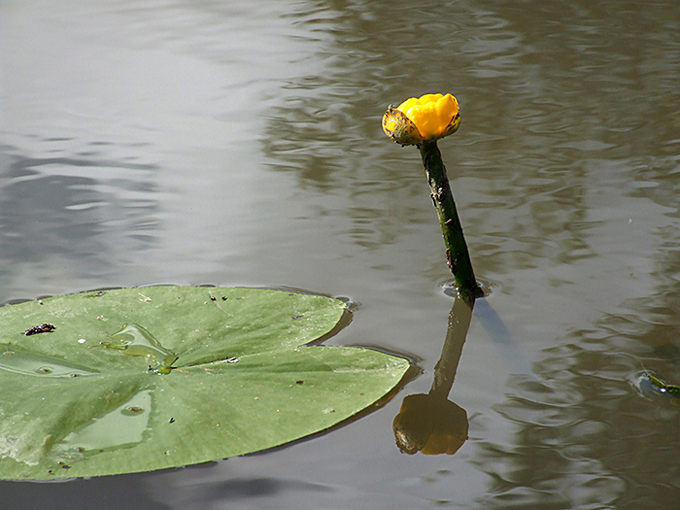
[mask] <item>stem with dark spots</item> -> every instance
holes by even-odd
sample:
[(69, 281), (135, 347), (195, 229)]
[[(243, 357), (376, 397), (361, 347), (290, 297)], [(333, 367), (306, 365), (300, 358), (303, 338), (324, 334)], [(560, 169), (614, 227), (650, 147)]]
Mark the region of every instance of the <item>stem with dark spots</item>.
[(481, 297), (483, 293), (476, 281), (468, 250), (445, 168), (436, 141), (422, 143), (419, 147), (431, 192), (431, 197), (438, 215), (446, 249), (447, 262), (452, 273), (459, 295), (467, 302), (472, 304), (477, 297)]

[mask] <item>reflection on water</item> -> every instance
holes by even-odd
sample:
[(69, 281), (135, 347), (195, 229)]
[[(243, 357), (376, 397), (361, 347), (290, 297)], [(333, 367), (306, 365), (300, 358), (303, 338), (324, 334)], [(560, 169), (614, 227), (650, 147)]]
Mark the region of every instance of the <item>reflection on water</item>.
[[(6, 286), (21, 285), (17, 280), (27, 271), (33, 273), (33, 278), (62, 279), (71, 274), (60, 265), (80, 264), (80, 271), (92, 274), (105, 272), (114, 258), (123, 258), (133, 252), (143, 250), (154, 243), (159, 221), (153, 216), (157, 205), (153, 197), (156, 187), (153, 181), (154, 166), (103, 159), (95, 152), (77, 157), (68, 156), (32, 157), (21, 154), (17, 148), (4, 146), (5, 162), (0, 180), (0, 222), (2, 230), (0, 281)], [(57, 153), (62, 152), (65, 140), (46, 140), (45, 144)]]
[(410, 455), (420, 452), (430, 455), (443, 454), (453, 455), (467, 439), (469, 425), (466, 410), (447, 399), (453, 384), (472, 315), (472, 306), (462, 299), (456, 299), (449, 315), (447, 334), (441, 356), (434, 369), (434, 380), (428, 394), (413, 394), (404, 398), (399, 414), (394, 418), (393, 429), (399, 450)]
[(92, 487), (131, 498), (117, 505), (129, 508), (191, 508), (199, 496), (206, 506), (298, 508), (301, 500), (320, 508), (448, 507), (453, 508), (672, 508), (677, 490), (678, 407), (644, 398), (628, 381), (646, 368), (670, 383), (678, 383), (679, 174), (680, 14), (676, 2), (541, 0), (529, 3), (410, 1), (129, 2), (125, 0), (91, 3), (3, 2), (0, 12), (2, 118), (0, 172), (0, 301), (100, 287), (165, 282), (296, 286), (361, 301), (354, 323), (333, 342), (374, 344), (418, 358), (426, 373), (406, 387), (406, 394), (427, 394), (451, 302), (438, 293), (438, 284), (449, 277), (438, 228), (417, 154), (395, 148), (382, 134), (379, 120), (387, 105), (426, 92), (453, 92), (461, 103), (461, 130), (441, 144), (476, 273), (493, 290), (488, 299), (514, 343), (493, 343), (485, 314), (473, 317), (456, 379), (455, 402), (468, 413), (470, 438), (454, 456), (399, 455), (389, 428), (401, 398), (368, 417), (325, 436), (278, 451), (172, 473), (68, 484), (66, 489), (29, 490), (22, 484), (2, 484), (0, 495), (17, 508), (35, 494), (41, 504), (57, 492), (72, 501), (84, 501)]

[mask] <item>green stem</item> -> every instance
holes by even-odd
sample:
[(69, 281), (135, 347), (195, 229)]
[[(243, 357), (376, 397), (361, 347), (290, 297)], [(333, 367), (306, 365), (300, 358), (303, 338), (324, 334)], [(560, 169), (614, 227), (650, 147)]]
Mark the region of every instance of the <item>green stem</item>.
[(422, 143), (419, 148), (431, 191), (431, 197), (438, 215), (446, 248), (447, 261), (454, 278), (455, 284), (461, 297), (470, 304), (478, 297), (482, 297), (483, 293), (476, 281), (468, 250), (445, 168), (436, 141)]

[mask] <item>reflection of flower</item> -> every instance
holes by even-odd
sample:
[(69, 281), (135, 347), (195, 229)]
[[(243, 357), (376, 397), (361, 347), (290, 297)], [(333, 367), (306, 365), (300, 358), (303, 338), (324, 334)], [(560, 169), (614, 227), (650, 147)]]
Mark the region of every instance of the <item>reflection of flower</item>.
[(452, 455), (461, 447), (468, 437), (468, 424), (466, 411), (451, 401), (439, 399), (429, 394), (415, 394), (407, 397), (403, 400), (400, 412), (395, 418), (393, 424), (393, 429), (397, 445), (402, 452), (412, 455), (419, 451), (424, 454), (429, 455), (445, 454)]
[(410, 98), (396, 108), (390, 106), (383, 118), (383, 129), (388, 136), (398, 143), (405, 145), (419, 145), (424, 142), (433, 141), (444, 137), (456, 131), (460, 123), (459, 107), (456, 98), (450, 94), (426, 94), (419, 98)]

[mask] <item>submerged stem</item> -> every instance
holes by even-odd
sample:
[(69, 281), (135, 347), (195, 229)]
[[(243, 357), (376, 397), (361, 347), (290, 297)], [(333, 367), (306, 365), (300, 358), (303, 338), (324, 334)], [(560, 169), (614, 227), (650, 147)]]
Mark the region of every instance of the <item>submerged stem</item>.
[(447, 261), (454, 278), (457, 289), (461, 297), (470, 304), (478, 297), (482, 297), (483, 293), (476, 281), (468, 250), (445, 168), (435, 140), (419, 145), (421, 156), (431, 191), (431, 197), (438, 215), (446, 248)]

